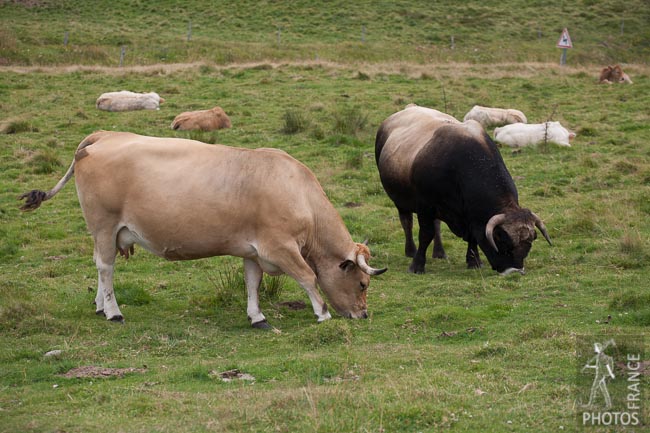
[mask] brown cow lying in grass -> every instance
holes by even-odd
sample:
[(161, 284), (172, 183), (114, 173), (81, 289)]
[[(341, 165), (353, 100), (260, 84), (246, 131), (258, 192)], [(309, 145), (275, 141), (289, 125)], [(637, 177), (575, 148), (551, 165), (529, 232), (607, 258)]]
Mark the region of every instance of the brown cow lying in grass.
[(603, 84), (605, 83), (609, 84), (616, 83), (622, 83), (633, 84), (633, 83), (627, 74), (623, 72), (619, 64), (612, 67), (611, 65), (602, 69), (599, 80), (599, 83)]
[(170, 127), (175, 130), (197, 130), (208, 131), (226, 128), (231, 128), (231, 122), (229, 118), (222, 108), (217, 106), (212, 109), (188, 112), (184, 112), (175, 117)]

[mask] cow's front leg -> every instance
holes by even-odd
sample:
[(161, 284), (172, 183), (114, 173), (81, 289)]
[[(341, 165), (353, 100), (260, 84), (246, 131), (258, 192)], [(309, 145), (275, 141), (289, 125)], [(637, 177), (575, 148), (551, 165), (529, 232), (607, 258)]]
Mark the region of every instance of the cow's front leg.
[(244, 274), (248, 297), (247, 302), (247, 314), (252, 326), (252, 327), (260, 329), (270, 329), (271, 327), (262, 313), (259, 307), (259, 297), (258, 292), (263, 276), (263, 272), (260, 266), (254, 260), (244, 258)]
[(481, 268), (482, 264), (476, 242), (474, 241), (469, 241), (466, 256), (467, 269), (477, 269)]
[(415, 256), (417, 248), (413, 240), (412, 230), (413, 228), (413, 216), (412, 212), (402, 210), (398, 208), (400, 222), (402, 226), (404, 232), (405, 238), (405, 255), (411, 258)]
[(317, 277), (305, 263), (306, 269), (302, 270), (294, 277), (296, 280), (307, 293), (312, 305), (314, 313), (317, 318), (318, 323), (331, 319), (331, 315), (326, 304), (321, 297), (318, 291), (317, 284)]
[(433, 249), (432, 258), (446, 259), (447, 257), (442, 244), (440, 227), (441, 225), (441, 221), (437, 219), (434, 222), (434, 236), (433, 245), (434, 243)]

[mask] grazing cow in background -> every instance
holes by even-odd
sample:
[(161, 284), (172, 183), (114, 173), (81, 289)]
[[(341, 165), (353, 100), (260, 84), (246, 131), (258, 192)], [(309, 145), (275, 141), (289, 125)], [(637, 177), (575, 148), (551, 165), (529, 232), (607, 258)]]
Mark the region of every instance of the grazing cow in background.
[(490, 127), (516, 123), (527, 123), (527, 119), (523, 112), (513, 109), (492, 108), (475, 105), (465, 116), (463, 121), (474, 120), (480, 123), (486, 131)]
[(159, 110), (159, 105), (165, 101), (156, 92), (142, 93), (136, 93), (124, 90), (125, 91), (103, 93), (96, 101), (96, 107), (101, 110), (115, 112), (142, 110)]
[(231, 128), (231, 122), (229, 118), (222, 108), (218, 106), (208, 110), (184, 112), (175, 117), (170, 127), (175, 130), (196, 130), (209, 131), (226, 128)]
[[(468, 242), (466, 260), (468, 268), (479, 268), (481, 264), (477, 246), (482, 249), (493, 269), (504, 275), (514, 272), (524, 273), (524, 261), (536, 237), (535, 226), (539, 229), (550, 244), (549, 236), (540, 218), (529, 210), (519, 207), (516, 187), (497, 148), (479, 123), (472, 120), (462, 123), (438, 111), (415, 106), (411, 106), (390, 116), (380, 125), (376, 138), (375, 156), (383, 188), (396, 205), (405, 235), (405, 254), (413, 259), (408, 271), (416, 273), (424, 273), (427, 247), (434, 241), (433, 258), (446, 258), (440, 236), (440, 221), (445, 222), (453, 233)], [(414, 211), (417, 215), (419, 224), (419, 245), (416, 249), (412, 234)]]
[(305, 166), (284, 152), (276, 149), (248, 149), (206, 144), (194, 140), (149, 137), (123, 132), (99, 131), (85, 138), (78, 147), (71, 165), (64, 177), (48, 192), (34, 190), (20, 196), (26, 201), (21, 210), (32, 210), (55, 195), (74, 174), (79, 199), (88, 228), (94, 239), (94, 255), (99, 277), (95, 311), (114, 321), (124, 320), (113, 291), (113, 271), (117, 251), (128, 257), (135, 243), (157, 255), (170, 260), (188, 260), (223, 255), (243, 257), (248, 300), (247, 314), (254, 328), (269, 328), (259, 307), (258, 290), (264, 272), (271, 275), (288, 274), (306, 290), (319, 322), (332, 318), (318, 291), (319, 285), (338, 314), (350, 318), (367, 318), (366, 296), (371, 276), (385, 272), (368, 266), (370, 254), (367, 246), (353, 241), (341, 218), (328, 199), (313, 173)]
[(570, 146), (570, 142), (577, 135), (569, 131), (558, 122), (554, 121), (550, 121), (540, 124), (529, 124), (517, 123), (495, 128), (494, 133), (494, 140), (500, 143), (505, 144), (511, 147), (521, 147), (548, 142), (555, 143), (562, 146)]
[(611, 65), (602, 69), (600, 74), (599, 83), (604, 84), (620, 83), (633, 84), (633, 83), (629, 77), (622, 69), (619, 65), (611, 66)]

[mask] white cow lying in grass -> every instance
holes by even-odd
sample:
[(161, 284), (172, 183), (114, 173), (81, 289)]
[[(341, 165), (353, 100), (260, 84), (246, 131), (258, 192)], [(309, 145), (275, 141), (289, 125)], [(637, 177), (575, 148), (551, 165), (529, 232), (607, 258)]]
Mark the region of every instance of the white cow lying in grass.
[(136, 93), (124, 90), (119, 92), (110, 92), (100, 95), (96, 102), (96, 107), (101, 110), (115, 112), (141, 110), (159, 110), (159, 104), (165, 101), (156, 92), (142, 93)]
[(522, 147), (530, 145), (535, 145), (545, 142), (550, 142), (565, 146), (570, 146), (570, 141), (577, 135), (569, 131), (558, 122), (554, 121), (550, 121), (540, 124), (531, 124), (517, 123), (495, 128), (494, 133), (494, 140), (500, 143), (513, 147)]
[(507, 109), (486, 107), (475, 105), (464, 117), (463, 121), (474, 120), (480, 123), (484, 129), (494, 126), (498, 126), (515, 123), (527, 123), (527, 119), (523, 112), (515, 109)]

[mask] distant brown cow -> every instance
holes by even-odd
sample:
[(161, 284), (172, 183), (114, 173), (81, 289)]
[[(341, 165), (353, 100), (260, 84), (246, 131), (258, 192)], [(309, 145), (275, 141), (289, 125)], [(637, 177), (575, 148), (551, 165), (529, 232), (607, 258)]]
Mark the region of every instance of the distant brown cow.
[(231, 122), (229, 118), (222, 108), (218, 106), (208, 110), (184, 112), (175, 117), (170, 127), (175, 130), (196, 130), (209, 131), (218, 129), (231, 128)]
[(623, 71), (619, 64), (612, 67), (611, 65), (602, 69), (599, 80), (599, 83), (603, 84), (622, 83), (632, 84), (633, 83), (627, 74), (623, 72)]

